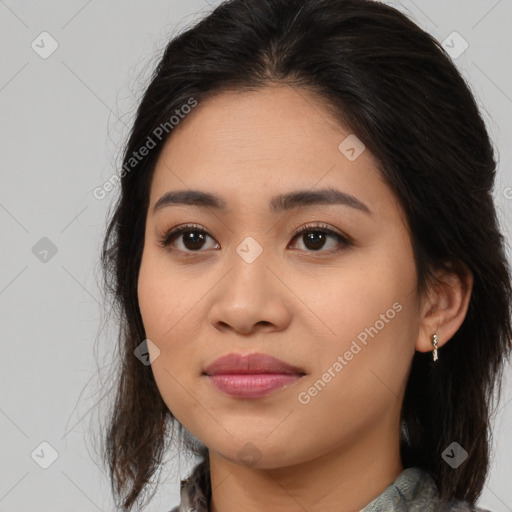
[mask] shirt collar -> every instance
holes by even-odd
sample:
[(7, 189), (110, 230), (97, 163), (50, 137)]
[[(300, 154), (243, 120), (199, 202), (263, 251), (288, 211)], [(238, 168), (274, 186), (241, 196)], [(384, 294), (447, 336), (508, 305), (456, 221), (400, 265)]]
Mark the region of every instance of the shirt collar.
[[(405, 469), (382, 493), (363, 508), (360, 512), (433, 512), (438, 501), (436, 484), (430, 474), (418, 467), (411, 467)], [(180, 482), (180, 493), (181, 501), (177, 512), (188, 512), (192, 510), (196, 512), (209, 512), (209, 505), (211, 497), (211, 486), (209, 466), (209, 460), (205, 459), (195, 467), (190, 477)]]

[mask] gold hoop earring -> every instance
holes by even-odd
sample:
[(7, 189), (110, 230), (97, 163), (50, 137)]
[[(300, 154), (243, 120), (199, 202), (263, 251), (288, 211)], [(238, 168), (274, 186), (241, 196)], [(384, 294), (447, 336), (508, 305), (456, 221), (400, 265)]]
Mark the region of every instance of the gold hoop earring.
[(437, 334), (434, 333), (432, 337), (432, 344), (434, 348), (433, 353), (433, 361), (437, 361), (438, 359), (438, 339)]

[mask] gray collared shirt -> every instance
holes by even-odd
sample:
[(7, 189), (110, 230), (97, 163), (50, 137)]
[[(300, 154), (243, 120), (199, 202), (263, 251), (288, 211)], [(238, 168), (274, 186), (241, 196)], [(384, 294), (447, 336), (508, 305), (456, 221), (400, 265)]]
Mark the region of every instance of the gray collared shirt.
[[(411, 467), (404, 470), (382, 493), (363, 508), (360, 512), (491, 512), (484, 509), (472, 507), (464, 502), (456, 501), (440, 504), (438, 498), (438, 491), (435, 483), (430, 474), (418, 467)], [(179, 505), (174, 507), (170, 512), (210, 512), (209, 505), (211, 494), (211, 485), (208, 459), (196, 465), (190, 478), (181, 481), (180, 488), (181, 501)]]

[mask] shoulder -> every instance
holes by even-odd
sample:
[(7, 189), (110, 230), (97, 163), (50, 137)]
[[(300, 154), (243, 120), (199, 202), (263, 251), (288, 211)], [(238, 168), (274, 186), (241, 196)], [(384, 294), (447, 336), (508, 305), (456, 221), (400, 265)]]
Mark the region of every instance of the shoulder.
[(209, 460), (205, 459), (194, 467), (191, 475), (180, 483), (180, 503), (168, 512), (209, 512), (209, 503), (211, 496), (211, 487), (209, 467)]
[[(368, 510), (364, 509), (364, 512), (377, 512), (383, 509), (380, 505), (386, 505), (391, 510), (406, 510), (412, 512), (493, 512), (479, 507), (466, 502), (453, 499), (449, 501), (441, 501), (438, 493), (438, 489), (433, 477), (428, 471), (418, 467), (410, 467), (405, 469), (380, 497), (368, 507)], [(393, 508), (398, 504), (402, 505), (402, 508)], [(393, 507), (389, 507), (391, 503)]]
[(492, 512), (492, 511), (474, 506), (471, 505), (465, 502), (457, 501), (455, 502), (451, 502), (443, 504), (439, 504), (435, 510), (435, 512)]

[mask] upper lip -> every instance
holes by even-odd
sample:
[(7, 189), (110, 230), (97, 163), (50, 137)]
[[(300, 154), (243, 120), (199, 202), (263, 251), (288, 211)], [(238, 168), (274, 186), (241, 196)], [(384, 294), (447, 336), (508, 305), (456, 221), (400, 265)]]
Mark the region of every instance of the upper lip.
[(243, 354), (231, 353), (218, 358), (212, 363), (205, 367), (204, 373), (208, 375), (229, 374), (259, 374), (263, 373), (284, 374), (300, 374), (304, 375), (304, 372), (299, 368), (267, 354), (257, 353)]

